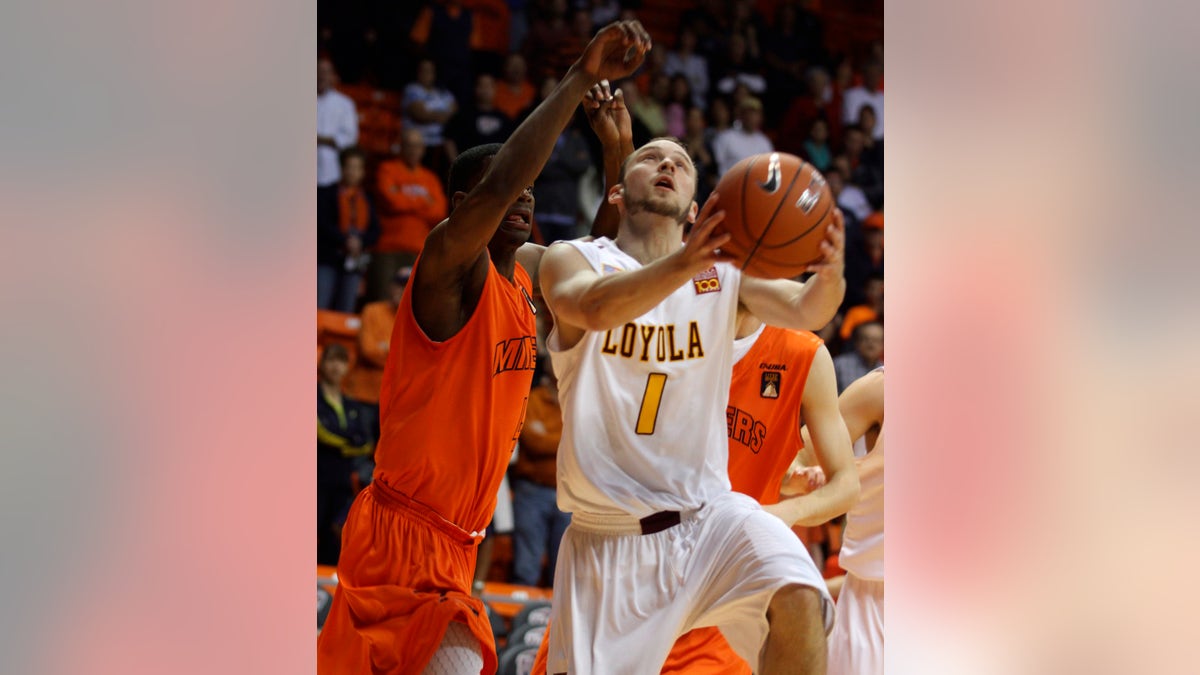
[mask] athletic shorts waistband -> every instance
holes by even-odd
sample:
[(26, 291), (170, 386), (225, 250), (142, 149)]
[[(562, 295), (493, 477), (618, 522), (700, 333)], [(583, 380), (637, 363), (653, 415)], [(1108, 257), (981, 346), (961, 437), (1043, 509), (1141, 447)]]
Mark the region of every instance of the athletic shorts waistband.
[(378, 503), (384, 507), (400, 511), (429, 525), (455, 542), (464, 545), (477, 545), (484, 538), (482, 533), (474, 533), (468, 532), (439, 514), (436, 510), (404, 493), (391, 488), (376, 479), (367, 488)]
[(602, 515), (577, 512), (571, 514), (571, 526), (587, 532), (612, 535), (646, 535), (664, 531), (683, 522), (688, 522), (695, 519), (696, 515), (704, 506), (688, 511), (662, 511), (641, 518), (625, 515)]

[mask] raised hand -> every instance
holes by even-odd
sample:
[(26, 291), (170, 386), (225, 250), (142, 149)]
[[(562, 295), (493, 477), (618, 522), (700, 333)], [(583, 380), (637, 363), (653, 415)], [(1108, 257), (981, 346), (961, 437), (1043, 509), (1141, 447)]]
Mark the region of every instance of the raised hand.
[(833, 216), (833, 222), (827, 226), (825, 240), (820, 244), (823, 255), (821, 262), (807, 266), (806, 271), (815, 273), (820, 276), (835, 280), (842, 278), (844, 271), (845, 226), (843, 212), (835, 206)]
[(731, 236), (728, 232), (713, 236), (714, 229), (725, 217), (725, 210), (717, 210), (718, 193), (713, 192), (707, 200), (698, 215), (695, 225), (688, 236), (684, 247), (677, 254), (690, 271), (697, 273), (702, 272), (717, 262), (731, 262), (734, 257), (721, 251), (720, 247), (729, 242)]
[(630, 115), (625, 105), (622, 91), (618, 89), (612, 90), (608, 80), (602, 80), (591, 88), (585, 96), (582, 105), (591, 128), (605, 147), (616, 147), (623, 143), (632, 146), (632, 125)]
[(642, 63), (646, 54), (652, 47), (650, 36), (638, 21), (623, 21), (610, 24), (600, 31), (591, 41), (575, 65), (594, 81), (618, 79), (634, 72)]

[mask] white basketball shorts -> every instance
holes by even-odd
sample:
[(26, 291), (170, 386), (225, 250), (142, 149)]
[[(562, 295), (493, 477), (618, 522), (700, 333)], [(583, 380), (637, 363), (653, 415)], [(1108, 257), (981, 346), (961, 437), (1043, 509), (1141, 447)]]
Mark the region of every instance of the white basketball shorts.
[(837, 615), (834, 628), (828, 639), (828, 675), (874, 675), (884, 673), (884, 582), (864, 580), (848, 573), (837, 603)]

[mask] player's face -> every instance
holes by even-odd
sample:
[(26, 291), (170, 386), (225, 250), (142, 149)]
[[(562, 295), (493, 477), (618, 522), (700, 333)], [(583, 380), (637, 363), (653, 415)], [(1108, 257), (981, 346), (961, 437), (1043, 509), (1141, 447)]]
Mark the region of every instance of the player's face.
[[(491, 243), (515, 246), (519, 246), (527, 242), (531, 236), (535, 203), (533, 192), (533, 186), (527, 186), (509, 207), (503, 217), (499, 227), (493, 236)], [(481, 179), (487, 171), (494, 157), (483, 160), (483, 165), (479, 174)]]
[(626, 211), (631, 214), (645, 211), (674, 218), (681, 223), (686, 220), (694, 199), (696, 174), (694, 166), (685, 149), (676, 143), (666, 140), (656, 140), (637, 150), (627, 165), (624, 183), (624, 200)]

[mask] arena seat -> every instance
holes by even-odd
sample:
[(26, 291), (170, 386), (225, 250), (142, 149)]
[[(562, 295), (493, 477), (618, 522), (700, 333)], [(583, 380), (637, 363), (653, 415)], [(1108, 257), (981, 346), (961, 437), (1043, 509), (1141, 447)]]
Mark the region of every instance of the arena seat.
[(508, 637), (506, 649), (513, 648), (517, 645), (532, 645), (535, 647), (539, 645), (548, 626), (542, 625), (534, 625), (530, 624), (518, 625), (514, 623), (514, 627)]
[(526, 604), (516, 615), (513, 620), (513, 624), (514, 628), (525, 625), (543, 626), (548, 624), (552, 604), (547, 601), (533, 601)]
[(500, 660), (497, 675), (529, 675), (532, 671), (539, 645), (514, 645), (504, 649), (500, 656)]

